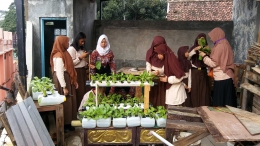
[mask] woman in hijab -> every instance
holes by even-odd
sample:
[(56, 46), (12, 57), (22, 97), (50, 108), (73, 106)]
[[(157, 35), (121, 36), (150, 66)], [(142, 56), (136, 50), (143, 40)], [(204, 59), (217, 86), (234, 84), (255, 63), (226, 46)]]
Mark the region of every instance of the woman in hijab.
[(191, 64), (189, 60), (188, 59), (189, 55), (188, 50), (189, 52), (189, 46), (181, 46), (178, 50), (178, 58), (180, 65), (180, 66), (184, 73), (185, 71), (186, 76), (188, 76), (188, 78), (184, 78), (182, 82), (183, 82), (186, 90), (187, 98), (183, 104), (183, 106), (189, 107), (193, 107), (191, 101), (190, 97), (191, 85)]
[(87, 79), (87, 75), (86, 71), (87, 63), (85, 59), (83, 58), (86, 58), (88, 54), (84, 49), (85, 49), (84, 44), (85, 44), (86, 36), (83, 32), (79, 32), (74, 39), (72, 43), (68, 49), (67, 50), (71, 56), (73, 61), (74, 66), (77, 73), (77, 81), (79, 85), (78, 89), (76, 89), (77, 99), (77, 107), (79, 107), (83, 98), (83, 97), (88, 90), (90, 90), (91, 89), (87, 89), (86, 83)]
[[(206, 36), (204, 33), (200, 33), (195, 40), (194, 45), (190, 48), (189, 53), (189, 58), (191, 61), (191, 85), (192, 89), (191, 90), (191, 99), (192, 105), (193, 107), (206, 106), (210, 105), (211, 102), (210, 91), (211, 93), (210, 89), (209, 78), (207, 74), (207, 66), (203, 61), (198, 59), (199, 57), (199, 51), (198, 51), (201, 47), (200, 45), (199, 47), (198, 39), (202, 38), (203, 37), (207, 41)], [(208, 45), (207, 42), (205, 43)]]
[(214, 82), (213, 99), (213, 106), (223, 106), (227, 105), (235, 107), (237, 105), (235, 93), (234, 74), (234, 58), (232, 49), (229, 43), (225, 37), (225, 33), (222, 29), (217, 27), (218, 28), (215, 28), (210, 32), (208, 34), (211, 40), (213, 41), (214, 45), (211, 52), (210, 57), (205, 54), (206, 53), (200, 52), (200, 54), (203, 58), (204, 63), (206, 64), (213, 69)]
[(69, 38), (65, 36), (58, 36), (55, 40), (52, 50), (50, 58), (50, 62), (53, 75), (53, 81), (55, 85), (55, 87), (58, 91), (59, 94), (64, 95), (66, 96), (66, 100), (63, 104), (64, 108), (64, 123), (65, 127), (64, 131), (66, 132), (76, 130), (70, 124), (72, 120), (76, 120), (77, 118), (77, 108), (76, 93), (75, 89), (78, 88), (77, 78), (77, 74), (74, 67), (72, 59), (70, 55), (67, 51), (67, 49), (69, 46)]
[(187, 77), (181, 68), (179, 62), (177, 58), (170, 48), (165, 44), (161, 44), (161, 45), (156, 46), (154, 51), (158, 54), (158, 59), (162, 60), (163, 62), (164, 77), (160, 77), (160, 81), (165, 82), (166, 84), (166, 104), (169, 105), (176, 105), (174, 106), (180, 105), (184, 103), (186, 98), (187, 98), (185, 90), (184, 85), (182, 82), (183, 78), (187, 78)]
[[(97, 73), (100, 74), (104, 74), (111, 75), (111, 73), (116, 73), (116, 66), (114, 58), (114, 55), (111, 49), (110, 48), (110, 44), (108, 38), (105, 34), (102, 34), (99, 38), (97, 43), (96, 50), (93, 51), (91, 55), (90, 70), (90, 72), (92, 75)], [(112, 87), (110, 91), (110, 88), (106, 88), (106, 92), (105, 90), (106, 95), (110, 93), (114, 93), (115, 88)], [(99, 69), (96, 68), (95, 65), (97, 61), (100, 61), (101, 63), (101, 68)]]
[[(150, 48), (147, 52), (146, 57), (146, 68), (147, 72), (151, 72), (156, 75), (159, 76), (163, 75), (163, 64), (164, 62), (158, 58), (158, 54), (154, 51), (155, 47), (160, 45), (162, 44), (166, 44), (166, 43), (165, 39), (161, 36), (156, 36), (154, 39)], [(164, 82), (160, 82), (159, 79), (153, 81), (157, 83), (157, 85), (152, 87), (151, 88), (149, 98), (149, 99), (151, 103), (154, 107), (161, 106), (165, 106), (166, 108), (165, 101), (165, 97), (166, 85)]]

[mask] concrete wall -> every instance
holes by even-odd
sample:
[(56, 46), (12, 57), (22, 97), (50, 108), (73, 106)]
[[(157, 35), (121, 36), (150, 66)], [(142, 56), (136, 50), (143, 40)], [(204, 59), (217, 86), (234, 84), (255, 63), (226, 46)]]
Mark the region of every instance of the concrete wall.
[[(92, 48), (95, 49), (97, 41), (99, 36), (103, 33), (107, 35), (110, 42), (111, 48), (113, 51), (116, 59), (117, 69), (119, 69), (122, 67), (145, 67), (145, 58), (146, 52), (150, 47), (154, 37), (157, 35), (160, 35), (164, 37), (169, 47), (177, 54), (177, 51), (180, 46), (187, 45), (191, 47), (194, 43), (194, 41), (198, 34), (202, 32), (206, 34), (214, 28), (217, 27), (221, 27), (226, 32), (227, 38), (230, 42), (232, 46), (233, 43), (232, 38), (233, 23), (229, 21), (221, 22), (209, 22), (211, 21), (203, 22), (198, 22), (194, 21), (188, 22), (182, 21), (176, 22), (178, 21), (103, 21), (105, 20), (99, 21), (96, 20), (94, 26), (94, 39), (92, 43)], [(212, 43), (208, 36), (208, 40), (210, 47), (213, 47)]]
[(33, 58), (34, 62), (36, 62), (33, 66), (33, 76), (41, 76), (41, 66), (42, 62), (41, 57), (41, 33), (40, 18), (60, 17), (67, 18), (67, 36), (72, 38), (73, 36), (73, 0), (44, 0), (38, 1), (32, 0), (28, 0), (28, 21), (32, 22), (33, 26), (33, 41), (34, 39), (33, 48)]
[(93, 37), (93, 27), (94, 21), (96, 17), (96, 3), (94, 2), (90, 2), (90, 0), (74, 0), (73, 7), (73, 20), (74, 36), (79, 32), (81, 31), (85, 33), (86, 35), (86, 42), (85, 46), (87, 50), (90, 50), (91, 46), (91, 42)]
[(247, 50), (253, 43), (257, 41), (259, 26), (260, 12), (259, 3), (254, 0), (234, 0), (233, 3), (233, 14), (234, 30), (233, 35), (234, 41), (234, 45), (233, 50), (234, 48), (235, 62), (238, 63), (243, 63), (246, 58), (247, 54)]

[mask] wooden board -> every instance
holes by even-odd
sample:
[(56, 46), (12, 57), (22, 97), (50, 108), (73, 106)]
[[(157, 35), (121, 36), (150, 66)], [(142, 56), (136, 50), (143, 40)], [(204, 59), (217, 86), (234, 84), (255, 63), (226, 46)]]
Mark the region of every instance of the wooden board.
[[(252, 67), (252, 69), (258, 73), (259, 75), (260, 73), (260, 67)], [(259, 82), (258, 81), (258, 83), (259, 83)]]
[(254, 113), (253, 113), (246, 111), (236, 108), (228, 106), (227, 106), (233, 113), (238, 119), (245, 127), (248, 131), (249, 133), (253, 135), (260, 134), (260, 116)]
[[(260, 83), (260, 75), (257, 74), (249, 71), (246, 71), (245, 76), (245, 77), (251, 81), (255, 82), (256, 83)], [(252, 67), (252, 69), (253, 69), (253, 68)]]
[(198, 111), (201, 116), (204, 123), (209, 131), (216, 142), (238, 141), (260, 141), (260, 135), (251, 135), (246, 129), (233, 114), (226, 113), (224, 112), (214, 111), (210, 111), (207, 106), (203, 106), (198, 108)]
[(244, 62), (252, 65), (255, 65), (256, 62), (251, 60), (244, 60)]
[(253, 93), (258, 95), (259, 97), (260, 95), (260, 90), (256, 87), (248, 83), (245, 83), (241, 84), (241, 87)]
[(116, 72), (122, 72), (126, 74), (140, 75), (142, 73), (147, 69), (145, 68), (138, 68), (138, 71), (137, 71), (130, 70), (134, 68), (132, 67), (125, 67), (123, 68), (122, 68)]

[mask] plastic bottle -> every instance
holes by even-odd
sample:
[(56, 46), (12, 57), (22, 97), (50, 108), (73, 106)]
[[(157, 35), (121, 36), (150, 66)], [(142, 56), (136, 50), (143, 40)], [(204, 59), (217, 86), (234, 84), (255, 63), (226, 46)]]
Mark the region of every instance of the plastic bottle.
[(55, 93), (52, 95), (48, 95), (47, 97), (43, 97), (43, 96), (42, 94), (38, 96), (38, 102), (39, 106), (44, 106), (53, 105), (60, 104), (66, 101), (66, 97), (64, 95), (60, 95), (56, 90)]

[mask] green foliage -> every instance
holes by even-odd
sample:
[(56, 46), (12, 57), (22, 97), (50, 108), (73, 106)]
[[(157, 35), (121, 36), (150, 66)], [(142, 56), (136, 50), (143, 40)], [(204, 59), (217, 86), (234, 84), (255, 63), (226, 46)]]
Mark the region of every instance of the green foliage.
[(14, 3), (11, 3), (9, 7), (9, 11), (6, 13), (5, 17), (1, 26), (4, 30), (5, 31), (15, 32), (16, 30), (16, 8)]
[[(109, 0), (111, 1), (102, 2), (102, 8), (103, 6), (102, 13), (102, 20), (166, 20), (167, 2), (167, 0)], [(100, 13), (100, 9), (98, 13), (99, 15)]]
[(53, 84), (51, 79), (47, 77), (42, 77), (41, 79), (36, 76), (37, 77), (34, 77), (32, 81), (30, 83), (30, 87), (32, 88), (32, 92), (42, 92), (44, 97), (48, 96), (47, 95), (47, 91), (51, 91), (53, 95), (54, 91), (53, 87), (55, 85)]
[(129, 107), (131, 108), (127, 109), (125, 113), (129, 116), (140, 116), (138, 115), (142, 114), (142, 109), (138, 107)]
[[(199, 46), (200, 46), (202, 47), (198, 50), (203, 52), (207, 55), (209, 55), (211, 53), (211, 49), (207, 47), (206, 46), (206, 39), (203, 37), (199, 38), (198, 41)], [(202, 56), (198, 56), (200, 57), (197, 59), (202, 60)]]
[(142, 114), (143, 117), (148, 117), (153, 118), (157, 117), (155, 116), (156, 112), (156, 109), (154, 107), (150, 107), (148, 108), (146, 114), (144, 111)]
[(96, 69), (100, 70), (101, 66), (101, 62), (100, 61), (96, 61), (95, 65)]
[(90, 106), (88, 107), (95, 106), (95, 96), (91, 91), (89, 94), (89, 98), (88, 99), (85, 103), (84, 106)]
[(112, 116), (114, 109), (112, 106), (111, 108), (109, 104), (101, 104), (100, 106), (95, 109), (96, 113), (96, 115), (95, 119), (105, 119), (111, 117), (112, 117)]
[(113, 114), (113, 118), (122, 118), (126, 116), (125, 112), (123, 108), (119, 108), (121, 109), (114, 109)]
[(88, 110), (79, 112), (80, 117), (83, 117), (89, 119), (96, 119), (96, 109), (92, 107), (91, 106)]
[(167, 111), (164, 106), (158, 106), (157, 108), (157, 112), (156, 113), (158, 116), (158, 118), (165, 118), (166, 120), (167, 115)]

